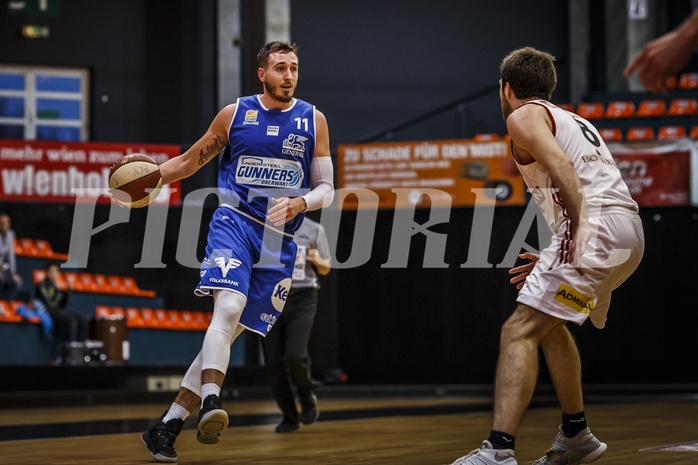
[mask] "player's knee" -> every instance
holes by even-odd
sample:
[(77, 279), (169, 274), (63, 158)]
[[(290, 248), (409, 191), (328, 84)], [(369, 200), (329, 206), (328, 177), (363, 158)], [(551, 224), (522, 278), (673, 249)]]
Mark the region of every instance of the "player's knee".
[(506, 320), (501, 329), (500, 342), (503, 345), (525, 340), (532, 340), (538, 343), (547, 331), (545, 319), (541, 318), (542, 313), (525, 305), (519, 305), (514, 313)]

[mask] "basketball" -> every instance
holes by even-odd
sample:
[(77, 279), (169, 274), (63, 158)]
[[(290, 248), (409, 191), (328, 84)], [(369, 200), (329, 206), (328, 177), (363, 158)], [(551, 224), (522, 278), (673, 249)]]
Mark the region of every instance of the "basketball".
[(157, 196), (162, 186), (162, 177), (157, 163), (147, 155), (141, 154), (130, 154), (121, 158), (110, 167), (109, 178), (109, 191), (115, 201), (129, 208), (142, 208), (153, 202)]

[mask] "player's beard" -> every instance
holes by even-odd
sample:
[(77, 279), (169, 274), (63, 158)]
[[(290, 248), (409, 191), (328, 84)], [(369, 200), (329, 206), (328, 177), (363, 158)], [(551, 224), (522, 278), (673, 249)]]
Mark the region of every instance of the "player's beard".
[(289, 103), (293, 98), (295, 87), (290, 89), (282, 88), (279, 86), (274, 86), (269, 83), (265, 81), (264, 86), (268, 93), (276, 100), (283, 103)]
[(506, 121), (508, 117), (512, 112), (512, 110), (511, 106), (507, 100), (502, 97), (501, 100), (501, 108), (504, 121), (506, 122)]

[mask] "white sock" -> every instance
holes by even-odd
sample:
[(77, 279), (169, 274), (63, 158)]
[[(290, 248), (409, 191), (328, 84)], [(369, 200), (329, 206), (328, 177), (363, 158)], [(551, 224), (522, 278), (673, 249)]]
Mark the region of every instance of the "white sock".
[(186, 419), (189, 413), (185, 408), (178, 404), (173, 402), (169, 409), (165, 415), (162, 420), (165, 423), (170, 420), (175, 418), (183, 420)]
[(221, 389), (217, 384), (213, 383), (207, 383), (202, 385), (201, 392), (201, 396), (202, 404), (204, 399), (210, 395), (214, 395), (219, 396), (220, 394)]

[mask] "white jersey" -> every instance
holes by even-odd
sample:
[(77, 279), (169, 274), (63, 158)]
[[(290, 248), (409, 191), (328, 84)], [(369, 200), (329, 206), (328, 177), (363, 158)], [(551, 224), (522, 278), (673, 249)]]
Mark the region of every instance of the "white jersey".
[[(524, 103), (542, 106), (548, 113), (552, 122), (552, 132), (559, 146), (572, 162), (584, 189), (589, 217), (603, 213), (604, 208), (621, 206), (637, 213), (638, 206), (631, 196), (612, 155), (595, 127), (584, 118), (560, 108), (545, 100), (534, 100)], [(530, 163), (517, 165), (533, 197), (545, 218), (548, 225), (553, 233), (557, 232), (562, 224), (567, 220), (565, 208), (547, 170), (535, 160)]]

